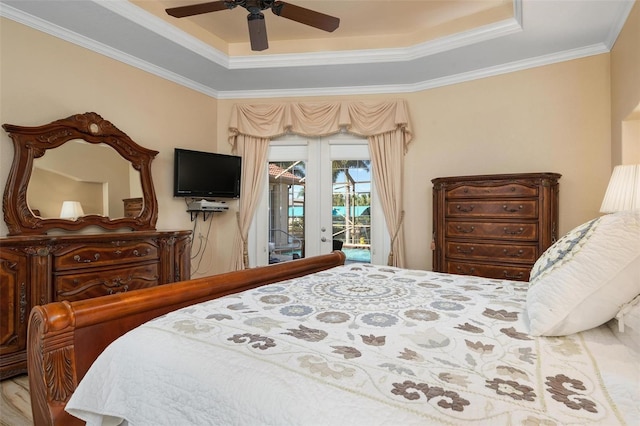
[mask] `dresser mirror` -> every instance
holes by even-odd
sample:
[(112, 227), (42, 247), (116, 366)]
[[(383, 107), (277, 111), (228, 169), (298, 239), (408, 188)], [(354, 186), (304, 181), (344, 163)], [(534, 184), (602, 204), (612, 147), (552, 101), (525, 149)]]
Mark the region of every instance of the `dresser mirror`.
[[(10, 235), (33, 234), (42, 234), (54, 229), (77, 230), (92, 226), (113, 230), (125, 228), (136, 230), (154, 230), (157, 219), (157, 202), (151, 176), (151, 162), (158, 152), (141, 147), (111, 123), (94, 112), (76, 115), (41, 126), (29, 127), (7, 124), (2, 126), (13, 142), (15, 155), (3, 197), (4, 216)], [(136, 209), (132, 212), (126, 204), (136, 199)]]
[(79, 204), (84, 214), (106, 216), (112, 219), (125, 217), (124, 200), (134, 197), (142, 197), (142, 189), (140, 172), (114, 149), (104, 143), (92, 144), (80, 139), (67, 141), (55, 149), (48, 149), (43, 156), (34, 159), (31, 177), (27, 189), (27, 204), (34, 215), (43, 218), (59, 218), (64, 201), (72, 201)]

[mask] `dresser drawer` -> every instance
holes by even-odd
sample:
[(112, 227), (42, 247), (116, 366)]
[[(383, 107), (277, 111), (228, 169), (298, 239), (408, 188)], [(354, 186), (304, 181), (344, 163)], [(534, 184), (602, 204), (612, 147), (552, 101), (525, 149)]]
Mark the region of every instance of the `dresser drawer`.
[(493, 183), (485, 185), (465, 185), (450, 189), (446, 193), (446, 198), (464, 198), (487, 197), (495, 198), (504, 197), (538, 197), (538, 186), (533, 187), (517, 183), (513, 183), (497, 184)]
[(102, 244), (72, 245), (65, 247), (54, 254), (54, 269), (57, 271), (90, 267), (95, 267), (125, 263), (157, 260), (159, 257), (159, 251), (157, 246), (147, 241), (117, 241), (107, 244)]
[(463, 201), (447, 201), (446, 206), (446, 214), (450, 217), (483, 217), (506, 218), (511, 217), (532, 219), (538, 216), (538, 200), (520, 200), (498, 201), (465, 200)]
[(529, 245), (517, 245), (496, 244), (480, 243), (452, 242), (450, 241), (446, 243), (445, 254), (446, 258), (453, 258), (475, 260), (489, 260), (519, 263), (533, 264), (538, 257), (538, 250), (537, 246)]
[(521, 281), (528, 281), (531, 267), (520, 267), (511, 265), (507, 266), (482, 264), (478, 263), (450, 261), (446, 261), (446, 272), (454, 274), (471, 275), (497, 279), (503, 279)]
[(538, 223), (487, 222), (459, 221), (447, 221), (446, 228), (446, 237), (451, 238), (484, 238), (491, 239), (527, 241), (538, 241)]
[(71, 301), (80, 300), (155, 286), (159, 284), (159, 267), (157, 262), (123, 268), (102, 270), (98, 268), (89, 272), (60, 275), (55, 275), (55, 295), (56, 301), (66, 300)]

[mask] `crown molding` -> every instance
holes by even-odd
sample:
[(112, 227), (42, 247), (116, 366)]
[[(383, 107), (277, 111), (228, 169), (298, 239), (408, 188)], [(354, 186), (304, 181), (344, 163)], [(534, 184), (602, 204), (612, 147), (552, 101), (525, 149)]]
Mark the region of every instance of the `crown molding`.
[(421, 43), (408, 47), (398, 48), (316, 52), (289, 54), (267, 54), (256, 56), (229, 56), (128, 1), (124, 0), (91, 0), (95, 3), (149, 30), (154, 32), (215, 63), (229, 69), (283, 68), (290, 67), (322, 65), (338, 65), (408, 61), (522, 31), (522, 0), (513, 0), (514, 16), (509, 19), (490, 24), (452, 35)]
[(155, 75), (215, 98), (219, 96), (218, 92), (206, 86), (185, 78), (164, 68), (155, 65), (145, 61), (84, 36), (26, 13), (20, 10), (6, 4), (0, 2), (0, 16), (7, 18), (53, 36), (85, 48)]
[(522, 31), (522, 23), (513, 17), (499, 22), (490, 24), (467, 31), (425, 42), (412, 46), (400, 48), (355, 50), (290, 54), (278, 54), (259, 56), (241, 56), (229, 58), (229, 69), (265, 68), (301, 66), (362, 64), (411, 61), (424, 57), (504, 36)]
[(320, 88), (275, 90), (235, 91), (220, 91), (217, 99), (242, 99), (261, 98), (326, 96), (414, 93), (426, 90), (475, 80), (557, 63), (610, 52), (608, 48), (603, 42), (594, 45), (578, 49), (569, 50), (499, 65), (478, 70), (425, 81), (413, 84), (408, 84)]
[(121, 16), (179, 45), (184, 47), (200, 56), (226, 68), (230, 68), (230, 61), (229, 56), (208, 44), (163, 20), (130, 2), (126, 0), (91, 0), (92, 2)]
[(634, 5), (634, 0), (629, 0), (624, 2), (619, 5), (619, 10), (617, 14), (618, 18), (615, 24), (611, 26), (605, 42), (608, 50), (611, 50), (624, 25)]
[[(355, 50), (342, 51), (231, 57), (126, 0), (113, 0), (107, 1), (91, 0), (92, 2), (182, 46), (204, 58), (228, 69), (280, 68), (321, 65), (338, 65), (408, 61), (492, 39), (522, 31), (522, 0), (514, 0), (514, 17), (509, 19), (438, 39), (403, 48)], [(109, 54), (107, 50), (115, 50), (103, 44), (33, 16), (4, 3), (0, 9), (0, 15), (97, 52), (119, 60), (125, 59), (122, 52)], [(135, 61), (132, 56), (125, 55)]]
[[(163, 68), (155, 65), (66, 29), (23, 12), (4, 3), (0, 3), (0, 15), (7, 18), (106, 56), (217, 99), (234, 99), (344, 95), (411, 93), (527, 69), (609, 52), (633, 6), (633, 1), (621, 5), (617, 26), (611, 30), (607, 41), (582, 48), (559, 52), (449, 76), (408, 84), (340, 87), (307, 88), (274, 90), (255, 90), (225, 91), (215, 90)], [(422, 45), (415, 47), (416, 55), (432, 54), (446, 45), (452, 46), (456, 43), (464, 43), (473, 38), (473, 34), (464, 34), (440, 44), (428, 46)], [(522, 20), (521, 0), (514, 0), (514, 20), (520, 29)], [(102, 3), (110, 3), (121, 12), (129, 10), (131, 3), (117, 0)], [(490, 37), (495, 28), (475, 33), (476, 37)], [(159, 19), (133, 5), (139, 11), (144, 12), (144, 17), (155, 23)], [(502, 27), (504, 31), (513, 31), (513, 22)], [(202, 49), (210, 53), (211, 47), (200, 42)], [(208, 58), (213, 61), (221, 59), (215, 52)], [(369, 57), (368, 61), (383, 60), (381, 55), (377, 58)], [(327, 57), (320, 62), (326, 66)], [(167, 26), (175, 30), (173, 26), (164, 22)], [(291, 67), (291, 62), (288, 58), (286, 63)], [(410, 60), (401, 56), (401, 60)], [(186, 34), (178, 29), (180, 34)], [(307, 59), (305, 65), (310, 65)]]

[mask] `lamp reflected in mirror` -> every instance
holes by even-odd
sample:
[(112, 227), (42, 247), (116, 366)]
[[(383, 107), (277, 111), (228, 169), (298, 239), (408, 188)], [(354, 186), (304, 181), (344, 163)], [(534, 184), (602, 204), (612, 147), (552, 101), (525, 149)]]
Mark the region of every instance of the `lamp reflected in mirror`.
[(84, 216), (84, 212), (80, 202), (76, 201), (63, 201), (62, 206), (60, 213), (60, 218), (66, 219), (77, 220), (78, 217)]

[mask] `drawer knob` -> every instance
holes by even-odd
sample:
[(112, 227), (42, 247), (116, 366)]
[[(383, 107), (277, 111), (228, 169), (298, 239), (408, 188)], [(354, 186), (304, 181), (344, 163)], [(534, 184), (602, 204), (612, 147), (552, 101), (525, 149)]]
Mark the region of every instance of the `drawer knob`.
[(468, 269), (470, 270), (466, 271), (460, 266), (456, 266), (456, 269), (459, 274), (467, 275), (471, 275), (475, 272), (475, 268), (473, 267), (472, 267)]
[(462, 247), (458, 246), (456, 246), (456, 250), (458, 253), (465, 254), (472, 254), (475, 248), (473, 247), (471, 247), (467, 249), (463, 249)]
[(138, 250), (137, 249), (133, 251), (134, 256), (141, 257), (143, 257), (149, 255), (151, 251), (148, 247), (147, 249), (141, 252)]
[(504, 278), (512, 280), (518, 280), (523, 278), (524, 274), (521, 272), (518, 273), (514, 275), (509, 274), (507, 270), (503, 271), (504, 277)]
[(510, 207), (507, 205), (503, 205), (503, 210), (504, 210), (508, 212), (513, 213), (523, 209), (523, 205), (519, 205), (518, 208), (514, 208)]
[(474, 207), (474, 205), (471, 205), (467, 207), (464, 207), (458, 204), (456, 207), (456, 209), (462, 212), (469, 212), (473, 211)]
[(510, 230), (506, 227), (503, 228), (505, 234), (512, 235), (520, 235), (524, 232), (524, 228), (522, 227), (521, 227), (516, 230)]
[(474, 232), (475, 228), (474, 226), (470, 226), (469, 228), (464, 228), (458, 225), (456, 228), (460, 233), (470, 233)]
[(79, 255), (75, 255), (73, 258), (76, 262), (81, 263), (90, 263), (94, 261), (98, 261), (100, 259), (100, 255), (99, 253), (95, 253), (93, 257), (93, 259), (89, 258), (88, 259), (84, 259)]
[(122, 287), (121, 291), (114, 291), (113, 287), (112, 289), (111, 287), (108, 292), (109, 295), (114, 294), (123, 293), (128, 291), (128, 285), (126, 285)]
[(521, 249), (514, 253), (509, 253), (507, 249), (504, 249), (503, 252), (505, 256), (510, 257), (522, 257), (522, 256), (524, 253), (525, 252)]

